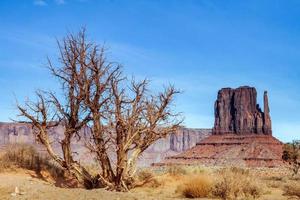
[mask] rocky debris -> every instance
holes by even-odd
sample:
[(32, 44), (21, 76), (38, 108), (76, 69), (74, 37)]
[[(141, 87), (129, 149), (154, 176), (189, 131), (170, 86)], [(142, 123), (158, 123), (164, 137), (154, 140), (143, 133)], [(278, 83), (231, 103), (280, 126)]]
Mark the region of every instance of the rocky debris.
[(24, 192), (20, 192), (19, 186), (18, 188), (16, 185), (15, 190), (12, 194), (11, 192), (11, 196), (15, 196), (27, 194)]
[(244, 86), (236, 89), (228, 88), (224, 88), (219, 91), (217, 99), (215, 103), (215, 122), (213, 130), (213, 134), (259, 134), (272, 135), (271, 122), (269, 111), (268, 99), (267, 92), (264, 93), (264, 113), (262, 111), (257, 103), (257, 93), (255, 87)]

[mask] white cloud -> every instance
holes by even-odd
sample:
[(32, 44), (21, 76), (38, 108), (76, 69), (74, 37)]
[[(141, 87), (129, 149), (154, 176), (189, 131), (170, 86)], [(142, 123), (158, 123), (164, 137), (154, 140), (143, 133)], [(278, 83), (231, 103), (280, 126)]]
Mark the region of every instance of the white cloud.
[(47, 4), (48, 3), (44, 0), (34, 0), (33, 4), (37, 6), (46, 6)]

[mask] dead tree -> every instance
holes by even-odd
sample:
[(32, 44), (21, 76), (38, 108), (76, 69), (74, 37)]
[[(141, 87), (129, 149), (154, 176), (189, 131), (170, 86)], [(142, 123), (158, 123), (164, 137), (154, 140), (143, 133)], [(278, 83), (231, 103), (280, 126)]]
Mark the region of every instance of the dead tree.
[[(107, 102), (107, 107), (106, 112), (97, 112), (92, 114), (93, 126), (93, 136), (89, 148), (97, 155), (97, 159), (101, 165), (102, 169), (102, 178), (109, 188), (120, 191), (125, 191), (134, 187), (135, 181), (134, 177), (136, 169), (136, 162), (140, 155), (152, 144), (159, 139), (165, 137), (169, 134), (174, 133), (181, 123), (181, 119), (177, 120), (179, 115), (172, 112), (171, 106), (174, 96), (179, 92), (173, 87), (167, 87), (165, 91), (155, 95), (149, 94), (148, 86), (149, 82), (145, 80), (137, 82), (132, 80), (129, 86), (127, 80), (121, 73), (118, 69), (110, 81), (110, 97)], [(89, 106), (99, 107), (92, 104)]]
[[(154, 95), (148, 91), (149, 84), (148, 80), (130, 82), (122, 74), (120, 66), (116, 63), (108, 62), (106, 58), (104, 49), (86, 41), (84, 29), (77, 35), (70, 35), (57, 45), (59, 45), (61, 66), (55, 67), (49, 59), (49, 68), (53, 76), (59, 80), (64, 94), (61, 98), (53, 93), (49, 92), (45, 93), (37, 92), (38, 101), (34, 103), (28, 102), (23, 106), (17, 105), (21, 116), (26, 118), (32, 125), (38, 139), (46, 148), (50, 156), (65, 169), (71, 173), (88, 188), (93, 188), (103, 186), (113, 190), (124, 191), (134, 187), (134, 177), (137, 159), (147, 148), (157, 140), (175, 132), (181, 123), (179, 115), (173, 112), (171, 108), (174, 97), (178, 92), (173, 86), (168, 87), (162, 92)], [(76, 137), (80, 140), (80, 129), (89, 126), (91, 139), (87, 142), (87, 147), (95, 156), (100, 168), (98, 175), (94, 177), (81, 165), (74, 159), (71, 147), (72, 140)], [(55, 153), (51, 145), (49, 133), (49, 128), (59, 125), (64, 125), (64, 139), (60, 141), (63, 155), (62, 157)]]
[[(60, 82), (63, 93), (62, 96), (58, 96), (51, 92), (37, 92), (38, 100), (36, 103), (28, 102), (24, 106), (18, 105), (20, 116), (25, 117), (32, 125), (38, 139), (46, 148), (49, 154), (57, 163), (76, 177), (80, 182), (84, 184), (86, 188), (91, 188), (98, 187), (98, 178), (93, 177), (87, 170), (74, 159), (71, 144), (72, 140), (76, 137), (80, 138), (80, 130), (87, 125), (91, 119), (90, 112), (84, 105), (88, 88), (91, 83), (87, 81), (91, 75), (90, 67), (94, 65), (98, 65), (98, 57), (100, 57), (98, 47), (90, 43), (86, 42), (84, 29), (77, 35), (71, 34), (58, 43), (60, 54), (59, 60), (60, 66), (56, 67), (48, 58), (48, 67), (53, 76)], [(55, 153), (51, 145), (49, 133), (49, 128), (53, 126), (54, 121), (56, 125), (61, 124), (64, 128), (63, 138), (60, 142), (62, 150), (62, 157)], [(108, 71), (102, 71), (102, 73), (108, 73)], [(106, 87), (104, 84), (100, 87)]]

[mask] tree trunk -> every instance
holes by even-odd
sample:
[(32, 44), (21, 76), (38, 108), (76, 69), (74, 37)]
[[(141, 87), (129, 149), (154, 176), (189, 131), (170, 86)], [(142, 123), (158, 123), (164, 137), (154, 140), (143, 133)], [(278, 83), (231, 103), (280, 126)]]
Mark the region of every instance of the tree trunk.
[(93, 121), (94, 125), (93, 130), (94, 138), (94, 142), (96, 146), (98, 160), (102, 170), (102, 177), (110, 182), (114, 181), (115, 175), (113, 171), (109, 157), (107, 153), (107, 151), (105, 143), (103, 137), (103, 132), (102, 127), (100, 123), (100, 116), (97, 112), (95, 113), (94, 111), (93, 116)]
[(133, 177), (133, 176), (136, 172), (136, 166), (137, 160), (141, 153), (142, 152), (140, 148), (138, 148), (134, 150), (131, 154), (129, 159), (128, 160), (126, 168), (126, 173), (128, 177)]
[(101, 187), (99, 180), (99, 177), (93, 177), (86, 169), (76, 162), (73, 162), (70, 167), (69, 170), (76, 178), (79, 182), (80, 183), (87, 189), (92, 189)]

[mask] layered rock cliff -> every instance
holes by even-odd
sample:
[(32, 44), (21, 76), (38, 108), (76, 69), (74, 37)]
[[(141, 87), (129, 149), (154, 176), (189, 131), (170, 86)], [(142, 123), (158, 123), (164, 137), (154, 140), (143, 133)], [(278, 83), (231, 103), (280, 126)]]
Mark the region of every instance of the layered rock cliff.
[(157, 141), (146, 150), (143, 154), (138, 162), (139, 166), (148, 166), (154, 163), (156, 163), (160, 162), (165, 159), (165, 157), (176, 155), (189, 149), (195, 146), (199, 142), (211, 135), (211, 129), (199, 129), (181, 128), (175, 133), (168, 136)]
[(269, 110), (268, 99), (267, 92), (264, 93), (264, 113), (261, 109), (257, 103), (257, 93), (254, 87), (243, 86), (236, 89), (229, 88), (225, 88), (221, 89), (218, 93), (217, 99), (215, 103), (215, 121), (213, 130), (213, 134), (261, 134), (270, 135), (272, 134), (271, 121)]

